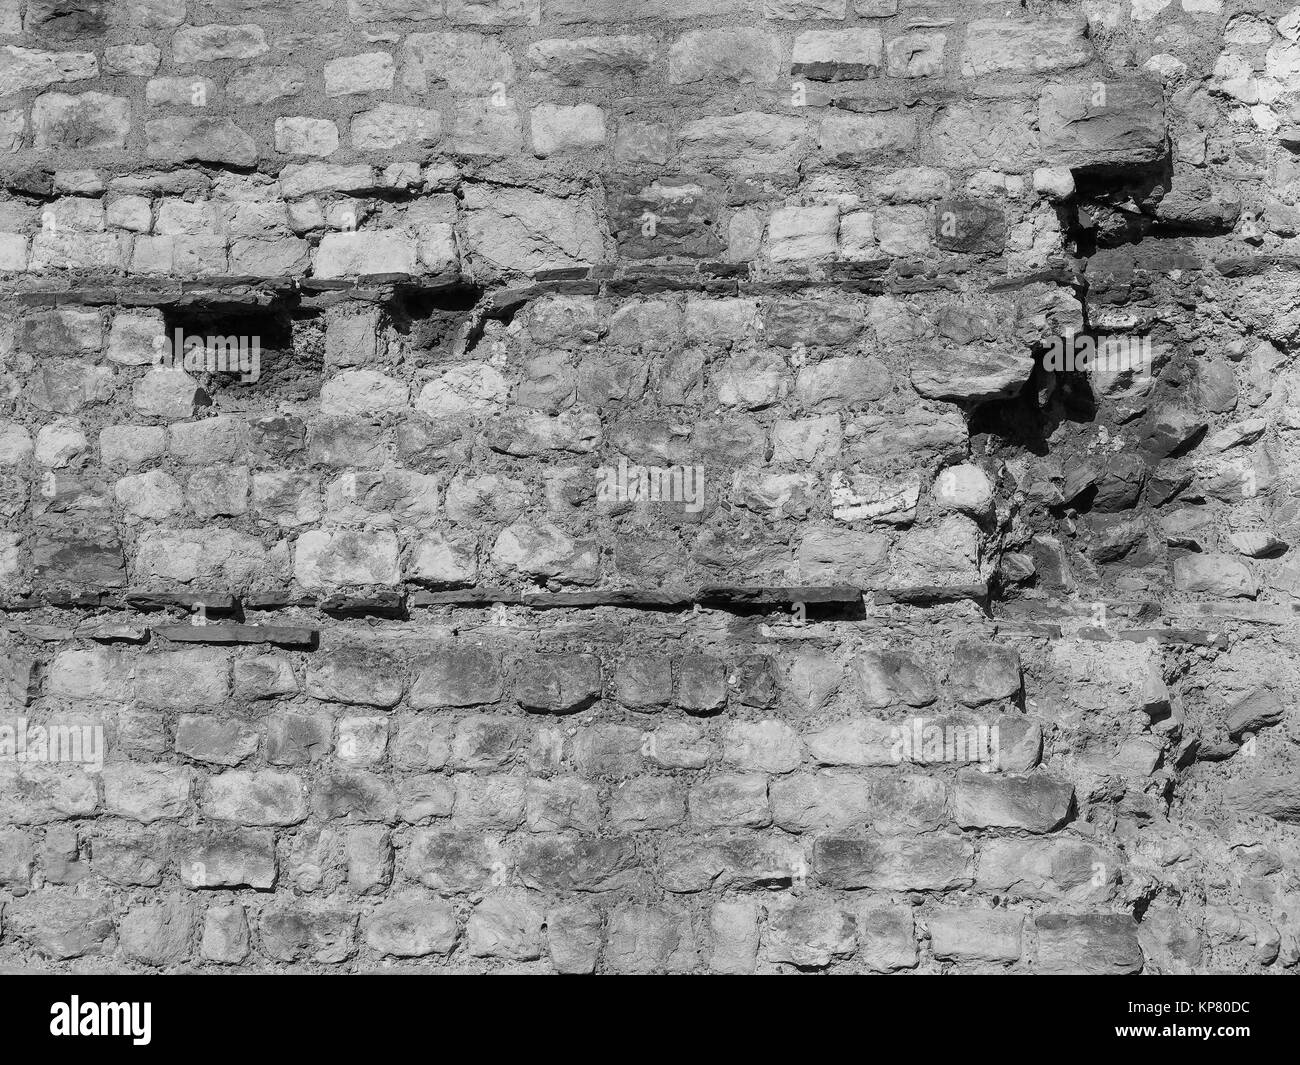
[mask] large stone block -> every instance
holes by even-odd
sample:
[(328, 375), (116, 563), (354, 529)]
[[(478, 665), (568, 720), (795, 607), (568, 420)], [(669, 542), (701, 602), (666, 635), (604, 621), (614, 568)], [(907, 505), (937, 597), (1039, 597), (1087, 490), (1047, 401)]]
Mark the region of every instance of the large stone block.
[(780, 72), (781, 46), (777, 38), (761, 30), (748, 28), (729, 28), (693, 31), (683, 35), (669, 49), (669, 83), (677, 85), (716, 81), (747, 83), (767, 83), (775, 81)]
[(1074, 789), (1072, 785), (1043, 773), (1020, 776), (1001, 776), (974, 770), (963, 770), (958, 774), (954, 797), (954, 818), (960, 826), (971, 828), (1016, 828), (1038, 833), (1048, 832), (1062, 825), (1073, 811)]
[(954, 102), (940, 109), (931, 125), (929, 140), (934, 161), (938, 166), (961, 171), (982, 168), (995, 168), (1011, 173), (1024, 173), (1034, 170), (1041, 158), (1033, 104), (1018, 99), (975, 103)]
[(257, 147), (251, 136), (230, 119), (180, 116), (146, 121), (147, 152), (148, 158), (175, 162), (196, 161), (245, 167), (253, 165), (258, 159)]
[(94, 52), (52, 52), (7, 45), (0, 48), (0, 96), (8, 96), (27, 89), (40, 88), (57, 83), (86, 80), (97, 77), (100, 72)]
[(582, 197), (563, 199), (519, 189), (488, 189), (472, 186), (466, 193), (468, 252), (474, 270), (490, 275), (506, 272), (530, 273), (543, 270), (593, 265), (604, 258), (603, 228), (592, 204)]
[(1093, 83), (1046, 86), (1039, 97), (1038, 118), (1043, 156), (1049, 163), (1079, 168), (1151, 164), (1165, 157), (1168, 149), (1162, 96), (1158, 88), (1144, 83), (1097, 82)]
[(1092, 48), (1087, 36), (1087, 22), (1082, 19), (1043, 18), (1022, 20), (1004, 19), (977, 19), (968, 26), (961, 62), (962, 75), (969, 77), (997, 73), (1042, 73), (1071, 69), (1085, 64), (1092, 59)]
[(306, 589), (321, 590), (347, 586), (373, 585), (394, 586), (400, 581), (397, 537), (390, 531), (362, 532), (316, 530), (299, 537), (295, 553), (295, 577)]
[(48, 93), (38, 97), (33, 106), (32, 119), (35, 149), (123, 149), (130, 130), (130, 104), (127, 98), (90, 91), (79, 96), (57, 93)]
[(357, 233), (329, 233), (322, 238), (314, 260), (313, 275), (323, 278), (362, 277), (371, 275), (410, 274), (417, 272), (417, 249), (414, 241), (399, 232), (361, 232)]
[(1128, 974), (1140, 971), (1144, 962), (1143, 952), (1138, 940), (1138, 926), (1129, 914), (1038, 914), (1034, 921), (1038, 939), (1038, 971), (1045, 973), (1096, 975)]
[(269, 50), (262, 27), (253, 24), (233, 25), (210, 24), (201, 26), (181, 26), (172, 37), (173, 60), (179, 64), (196, 64), (229, 59), (246, 60), (258, 57)]

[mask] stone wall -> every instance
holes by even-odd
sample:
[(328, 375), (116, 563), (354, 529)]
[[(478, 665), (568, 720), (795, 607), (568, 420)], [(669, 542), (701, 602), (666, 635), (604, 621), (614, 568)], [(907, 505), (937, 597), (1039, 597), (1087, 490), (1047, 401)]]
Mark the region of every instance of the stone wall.
[(52, 971), (1035, 972), (1283, 972), (1300, 962), (1300, 727), (1295, 714), (1300, 489), (1296, 489), (1300, 257), (1300, 8), (1207, 0), (939, 4), (894, 0), (0, 0), (0, 682), (0, 968)]

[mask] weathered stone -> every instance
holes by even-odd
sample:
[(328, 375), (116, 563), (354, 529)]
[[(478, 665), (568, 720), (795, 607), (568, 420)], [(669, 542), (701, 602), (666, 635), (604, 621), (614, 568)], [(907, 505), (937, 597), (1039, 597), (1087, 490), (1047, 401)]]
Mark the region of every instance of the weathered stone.
[(307, 75), (305, 68), (296, 66), (254, 66), (236, 71), (227, 82), (225, 90), (227, 98), (236, 104), (244, 106), (265, 105), (281, 99), (300, 96), (306, 87)]
[(128, 99), (89, 91), (79, 97), (60, 93), (47, 93), (37, 98), (32, 108), (32, 124), (35, 136), (34, 145), (36, 149), (123, 149), (130, 127), (130, 108)]
[(279, 907), (263, 911), (259, 925), (261, 949), (273, 960), (288, 963), (308, 962), (336, 964), (347, 960), (354, 953), (357, 916), (343, 911), (312, 908), (300, 903), (293, 907)]
[(1125, 974), (1139, 971), (1143, 964), (1143, 954), (1137, 938), (1137, 925), (1129, 914), (1056, 915), (1039, 913), (1034, 920), (1039, 943), (1039, 969), (1045, 973), (1070, 973), (1090, 975)]
[(246, 760), (257, 750), (260, 738), (256, 730), (238, 720), (215, 721), (198, 715), (183, 715), (178, 724), (175, 744), (177, 751), (197, 761), (228, 766), (234, 766)]
[(1173, 563), (1173, 581), (1176, 590), (1192, 594), (1205, 594), (1225, 598), (1256, 598), (1258, 585), (1248, 566), (1240, 560), (1228, 555), (1212, 554), (1188, 554), (1175, 559)]
[(307, 675), (306, 692), (314, 698), (350, 704), (389, 707), (397, 703), (403, 692), (401, 671), (393, 657), (383, 651), (358, 648), (341, 648), (331, 652), (325, 652), (326, 658), (313, 661)]
[(1032, 19), (1028, 20), (982, 19), (968, 25), (965, 46), (962, 55), (962, 74), (967, 77), (999, 72), (1032, 73), (1064, 70), (1083, 65), (1092, 58), (1092, 49), (1087, 37), (1087, 24), (1081, 19)]
[(1242, 777), (1229, 784), (1227, 797), (1232, 808), (1243, 815), (1261, 815), (1283, 823), (1292, 824), (1300, 822), (1300, 783), (1294, 775), (1274, 774)]
[(216, 829), (212, 830), (193, 830), (180, 834), (177, 840), (177, 866), (182, 884), (191, 889), (218, 889), (246, 887), (269, 891), (276, 879), (276, 861), (273, 835), (269, 832), (243, 829)]
[(963, 770), (958, 775), (954, 796), (954, 817), (961, 827), (980, 827), (1019, 828), (1038, 833), (1052, 831), (1067, 820), (1073, 808), (1074, 786), (1041, 773), (1018, 777), (992, 775), (973, 770)]
[(105, 953), (112, 941), (115, 924), (110, 906), (101, 900), (62, 897), (41, 892), (10, 902), (6, 912), (7, 930), (48, 959), (65, 960)]
[(788, 963), (802, 967), (826, 967), (836, 957), (851, 954), (857, 946), (856, 928), (851, 915), (831, 904), (809, 899), (769, 907), (762, 945), (763, 956), (770, 961)]
[(969, 346), (953, 350), (939, 350), (924, 353), (911, 372), (911, 381), (917, 392), (924, 397), (959, 402), (980, 402), (1014, 396), (1028, 380), (1034, 368), (1034, 361), (1029, 352)]
[(998, 700), (1014, 698), (1021, 690), (1021, 673), (1019, 656), (1012, 647), (970, 641), (958, 645), (954, 652), (954, 658), (949, 670), (949, 679), (957, 699), (970, 707)]
[(403, 145), (428, 146), (437, 142), (441, 136), (442, 126), (440, 113), (431, 109), (385, 103), (354, 116), (351, 123), (351, 135), (353, 146), (361, 151), (386, 151)]
[(339, 148), (338, 128), (331, 120), (295, 117), (277, 119), (275, 125), (275, 149), (279, 152), (296, 155), (328, 156)]
[(257, 161), (258, 153), (253, 139), (242, 129), (229, 119), (175, 116), (146, 122), (147, 154), (150, 158), (175, 162), (196, 161), (238, 166), (251, 166)]
[(331, 60), (325, 64), (323, 71), (325, 95), (333, 97), (367, 93), (385, 92), (393, 88), (395, 77), (395, 67), (391, 54), (384, 52), (374, 52)]
[(957, 102), (941, 108), (930, 128), (930, 135), (935, 161), (941, 166), (965, 170), (978, 166), (995, 167), (1009, 173), (1018, 173), (1031, 170), (1040, 159), (1038, 134), (1035, 128), (1032, 104), (1024, 101), (1007, 100), (975, 104)]
[(305, 588), (324, 589), (345, 586), (370, 585), (396, 585), (400, 579), (397, 538), (390, 532), (337, 532), (311, 531), (299, 538), (295, 555), (295, 577)]
[(146, 765), (125, 764), (106, 766), (103, 773), (104, 805), (105, 811), (115, 816), (126, 818), (147, 824), (155, 821), (178, 818), (185, 810), (189, 801), (191, 785), (191, 772), (185, 768), (162, 765)]
[(746, 174), (793, 171), (804, 149), (808, 131), (804, 119), (789, 116), (746, 112), (735, 115), (702, 118), (688, 123), (680, 130), (681, 157), (685, 163), (703, 169), (717, 169), (740, 174)]
[(869, 899), (859, 904), (855, 915), (860, 946), (859, 955), (864, 967), (875, 972), (889, 972), (916, 967), (918, 959), (912, 910), (910, 905)]
[(425, 957), (432, 954), (448, 954), (454, 947), (459, 935), (454, 909), (442, 900), (411, 894), (389, 900), (376, 909), (364, 923), (364, 937), (369, 947), (383, 954), (398, 957)]
[(7, 96), (26, 89), (39, 88), (55, 83), (85, 80), (99, 76), (98, 64), (93, 52), (51, 52), (8, 45), (0, 49), (0, 95)]
[(541, 104), (531, 110), (532, 141), (535, 154), (542, 158), (564, 151), (603, 146), (607, 134), (604, 111), (591, 104), (568, 106)]
[(599, 660), (593, 655), (538, 655), (519, 663), (516, 695), (521, 705), (528, 710), (557, 713), (573, 713), (586, 708), (602, 696), (602, 680)]
[(492, 273), (504, 271), (532, 272), (542, 270), (593, 264), (603, 259), (603, 239), (599, 222), (592, 206), (581, 198), (562, 200), (523, 190), (484, 190), (471, 187), (467, 192), (466, 201), (470, 261), (479, 269)]
[(1017, 914), (964, 909), (948, 911), (931, 915), (928, 919), (932, 950), (935, 957), (960, 961), (1011, 962), (1020, 960), (1022, 952), (1022, 931), (1025, 917)]
[(246, 958), (250, 949), (248, 924), (244, 909), (239, 906), (211, 906), (206, 910), (201, 946), (202, 955), (207, 960), (223, 964), (237, 965)]
[(1043, 900), (1058, 899), (1081, 902), (1101, 901), (1112, 896), (1120, 865), (1118, 857), (1082, 840), (1058, 839), (988, 839), (981, 850), (977, 884), (986, 890), (1012, 893), (1018, 897)]
[(1262, 729), (1279, 724), (1285, 715), (1286, 708), (1281, 698), (1275, 691), (1265, 688), (1257, 688), (1247, 693), (1234, 703), (1228, 712), (1225, 723), (1230, 736), (1239, 737), (1247, 733), (1256, 734)]
[(135, 961), (154, 967), (166, 967), (186, 960), (189, 955), (189, 942), (194, 919), (194, 914), (189, 902), (174, 897), (163, 902), (147, 904), (127, 911), (119, 922), (119, 938), (123, 952)]
[(883, 153), (900, 151), (912, 147), (916, 141), (918, 128), (916, 118), (901, 114), (885, 112), (875, 115), (831, 114), (822, 119), (819, 130), (821, 153), (830, 161), (842, 164), (862, 163)]
[(606, 935), (605, 958), (611, 972), (630, 974), (645, 974), (657, 972), (685, 972), (693, 968), (696, 960), (693, 930), (688, 913), (670, 906), (628, 902), (617, 905), (611, 915)]
[(17, 825), (39, 825), (74, 817), (88, 816), (100, 805), (95, 782), (80, 766), (51, 766), (35, 763), (19, 768), (11, 759), (0, 766), (0, 795), (4, 796), (11, 823)]
[(944, 53), (947, 42), (947, 35), (939, 32), (911, 32), (889, 39), (886, 48), (886, 72), (889, 77), (906, 78), (941, 76), (944, 72)]
[(314, 261), (313, 272), (317, 277), (330, 278), (393, 274), (411, 274), (417, 271), (417, 251), (415, 243), (398, 232), (366, 232), (362, 233), (329, 233), (322, 239)]
[(613, 84), (648, 72), (656, 51), (656, 42), (649, 36), (600, 36), (541, 40), (529, 45), (528, 58), (531, 66), (547, 80), (557, 84), (585, 87), (603, 84)]
[(172, 38), (173, 60), (179, 64), (202, 63), (225, 59), (245, 60), (255, 58), (268, 50), (263, 30), (254, 24), (236, 25), (213, 25), (185, 26), (178, 29)]
[(868, 706), (882, 708), (902, 703), (915, 707), (927, 706), (936, 699), (936, 690), (931, 675), (910, 656), (897, 652), (868, 650), (855, 657), (851, 663)]
[(764, 83), (774, 81), (779, 74), (780, 46), (776, 38), (758, 29), (718, 29), (687, 32), (669, 48), (669, 84), (689, 84), (716, 80)]
[(279, 826), (295, 824), (306, 818), (305, 790), (301, 780), (292, 774), (270, 771), (257, 772), (230, 771), (210, 779), (204, 805), (210, 816), (248, 826)]
[(872, 29), (828, 30), (805, 31), (795, 39), (792, 50), (790, 71), (792, 75), (807, 77), (821, 81), (858, 80), (878, 73), (881, 65), (882, 39), (879, 31)]
[(1093, 84), (1046, 86), (1040, 95), (1039, 116), (1043, 153), (1052, 164), (1077, 167), (1149, 164), (1165, 156), (1165, 125), (1161, 97), (1158, 90), (1140, 83), (1099, 83)]
[(823, 835), (815, 841), (813, 864), (818, 879), (830, 886), (840, 888), (868, 888), (890, 891), (922, 890), (937, 891), (960, 887), (971, 882), (970, 870), (974, 852), (971, 844), (957, 837), (941, 836), (926, 836), (915, 839), (842, 835)]
[(468, 921), (466, 929), (466, 941), (469, 952), (477, 957), (495, 957), (513, 961), (531, 960), (540, 957), (543, 914), (532, 902), (528, 894), (521, 892), (491, 894), (476, 906)]
[(503, 695), (501, 664), (498, 656), (486, 649), (468, 647), (448, 648), (432, 653), (412, 684), (410, 696), (411, 705), (419, 709), (447, 706), (473, 706), (497, 702)]

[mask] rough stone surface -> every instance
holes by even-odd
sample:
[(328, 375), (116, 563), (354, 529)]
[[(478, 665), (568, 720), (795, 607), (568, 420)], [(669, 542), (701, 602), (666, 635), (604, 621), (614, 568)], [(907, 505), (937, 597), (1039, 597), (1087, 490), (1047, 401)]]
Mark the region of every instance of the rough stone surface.
[(0, 764), (0, 969), (37, 972), (1044, 973), (1288, 972), (1300, 964), (1297, 567), (1300, 299), (1300, 15), (1209, 0), (946, 5), (911, 0), (0, 0)]

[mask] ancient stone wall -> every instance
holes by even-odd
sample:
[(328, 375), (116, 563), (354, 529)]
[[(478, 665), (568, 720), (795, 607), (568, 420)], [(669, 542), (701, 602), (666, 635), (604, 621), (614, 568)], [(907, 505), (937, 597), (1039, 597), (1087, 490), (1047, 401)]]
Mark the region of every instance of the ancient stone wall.
[(1229, 0), (944, 3), (921, 0), (0, 0), (0, 968), (61, 971), (1024, 972), (1283, 972), (1300, 961), (1300, 724), (1295, 713), (1299, 511), (1295, 348), (1300, 342), (1300, 8)]

